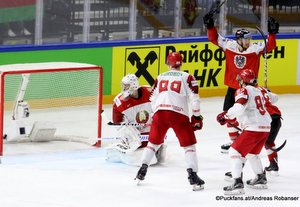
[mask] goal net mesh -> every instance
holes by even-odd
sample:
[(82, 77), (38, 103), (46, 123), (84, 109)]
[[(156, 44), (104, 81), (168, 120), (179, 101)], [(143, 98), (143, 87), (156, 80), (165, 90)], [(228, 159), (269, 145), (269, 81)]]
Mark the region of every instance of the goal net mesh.
[[(55, 133), (51, 140), (66, 140), (86, 143), (92, 145), (96, 143), (99, 135), (98, 129), (101, 127), (98, 119), (99, 113), (99, 97), (102, 98), (101, 86), (100, 80), (102, 80), (101, 74), (99, 70), (91, 69), (82, 69), (81, 68), (64, 71), (59, 70), (47, 72), (47, 69), (41, 72), (26, 70), (26, 74), (28, 74), (28, 82), (25, 88), (22, 102), (27, 103), (29, 110), (29, 116), (24, 118), (22, 112), (15, 109), (19, 94), (22, 89), (22, 82), (23, 78), (22, 74), (14, 74), (13, 72), (5, 75), (2, 80), (4, 83), (4, 88), (2, 91), (4, 99), (3, 135), (8, 137), (4, 142), (10, 143), (10, 134), (11, 126), (14, 120), (20, 120), (25, 127), (25, 133), (17, 142), (33, 141), (29, 139), (34, 127), (32, 126), (40, 126), (55, 129)], [(37, 125), (37, 123), (42, 123), (42, 125)]]

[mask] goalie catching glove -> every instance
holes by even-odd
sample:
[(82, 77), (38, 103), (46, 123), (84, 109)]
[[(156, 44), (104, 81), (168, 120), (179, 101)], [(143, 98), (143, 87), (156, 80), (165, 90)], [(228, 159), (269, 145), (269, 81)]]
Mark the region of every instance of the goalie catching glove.
[(203, 118), (200, 114), (200, 116), (194, 116), (194, 114), (191, 118), (191, 123), (194, 129), (194, 131), (199, 130), (201, 130), (203, 126)]

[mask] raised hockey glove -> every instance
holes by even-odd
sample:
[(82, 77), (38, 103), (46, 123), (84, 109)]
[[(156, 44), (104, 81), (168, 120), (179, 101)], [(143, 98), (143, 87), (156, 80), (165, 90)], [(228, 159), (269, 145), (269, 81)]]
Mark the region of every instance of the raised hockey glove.
[(268, 33), (273, 34), (277, 34), (279, 31), (279, 24), (273, 17), (269, 17), (268, 20)]
[(207, 29), (214, 27), (214, 23), (213, 14), (209, 13), (207, 13), (203, 18), (204, 25), (205, 25)]
[(228, 111), (223, 111), (222, 113), (218, 114), (216, 119), (220, 124), (221, 125), (225, 125), (227, 121), (226, 120), (225, 116), (227, 112)]
[(200, 116), (194, 116), (194, 114), (191, 118), (191, 123), (194, 129), (194, 131), (199, 130), (201, 130), (203, 126), (203, 118), (200, 114)]

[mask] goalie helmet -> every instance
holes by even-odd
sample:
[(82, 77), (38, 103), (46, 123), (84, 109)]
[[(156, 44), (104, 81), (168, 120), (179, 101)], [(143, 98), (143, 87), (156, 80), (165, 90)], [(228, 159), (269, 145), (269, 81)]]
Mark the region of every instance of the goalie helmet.
[(178, 52), (174, 52), (170, 53), (167, 57), (167, 65), (171, 66), (176, 68), (182, 65), (182, 55)]
[(243, 69), (237, 77), (238, 82), (239, 81), (242, 86), (243, 83), (247, 84), (254, 85), (258, 82), (257, 81), (254, 71), (250, 69), (245, 69), (244, 71)]
[(123, 78), (121, 82), (122, 88), (122, 93), (125, 99), (126, 98), (128, 97), (128, 96), (133, 94), (133, 92), (139, 88), (139, 84), (138, 79), (135, 74), (129, 74), (124, 77)]
[(240, 29), (236, 31), (235, 37), (238, 39), (243, 38), (247, 39), (251, 39), (252, 35), (248, 30), (244, 29)]

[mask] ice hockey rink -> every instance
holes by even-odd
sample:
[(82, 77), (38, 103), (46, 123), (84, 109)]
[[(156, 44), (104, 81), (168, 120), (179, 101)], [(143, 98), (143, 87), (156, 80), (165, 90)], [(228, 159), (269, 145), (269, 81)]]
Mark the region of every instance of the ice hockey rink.
[[(246, 194), (242, 196), (233, 196), (229, 197), (223, 196), (222, 188), (230, 183), (224, 180), (224, 173), (229, 171), (229, 163), (228, 154), (220, 154), (220, 146), (228, 141), (226, 128), (216, 123), (216, 115), (222, 110), (223, 97), (202, 98), (202, 114), (204, 118), (204, 129), (196, 132), (198, 138), (197, 151), (198, 155), (199, 171), (198, 175), (206, 181), (205, 190), (194, 192), (188, 182), (183, 152), (172, 132), (168, 133), (167, 144), (167, 160), (165, 164), (150, 167), (145, 180), (138, 186), (134, 180), (138, 167), (130, 166), (120, 163), (110, 163), (105, 161), (105, 149), (90, 147), (85, 144), (70, 142), (25, 143), (6, 146), (0, 167), (0, 207), (104, 207), (123, 206), (154, 207), (167, 206), (171, 207), (221, 206), (239, 207), (256, 206), (268, 206), (272, 207), (279, 206), (300, 206), (300, 181), (299, 177), (300, 171), (299, 163), (300, 157), (299, 149), (300, 143), (299, 137), (300, 133), (299, 121), (300, 113), (300, 95), (292, 94), (280, 95), (277, 105), (281, 109), (283, 116), (283, 125), (276, 141), (278, 146), (287, 138), (287, 144), (279, 153), (279, 161), (280, 173), (278, 177), (268, 176), (268, 190), (257, 190), (245, 188)], [(109, 137), (116, 134), (117, 126), (108, 126), (104, 124), (111, 119), (111, 105), (104, 105), (103, 136)], [(247, 163), (244, 169), (244, 181), (255, 176)], [(265, 167), (268, 163), (265, 150), (261, 154), (262, 161)], [(71, 111), (69, 116), (77, 118), (80, 124), (81, 115)], [(284, 200), (292, 197), (297, 200)]]

